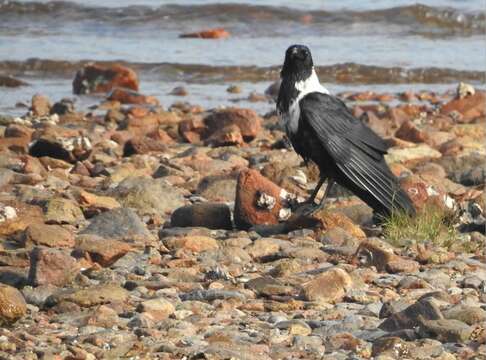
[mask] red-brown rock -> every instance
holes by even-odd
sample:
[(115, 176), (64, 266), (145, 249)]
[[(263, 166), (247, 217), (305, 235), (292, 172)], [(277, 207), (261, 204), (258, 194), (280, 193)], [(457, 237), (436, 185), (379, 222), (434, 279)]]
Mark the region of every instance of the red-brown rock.
[(31, 252), (30, 259), (29, 283), (35, 286), (49, 284), (57, 286), (63, 286), (71, 282), (79, 271), (80, 270), (76, 261), (76, 260), (67, 253), (61, 250), (37, 247)]
[(147, 96), (132, 90), (123, 88), (117, 88), (119, 87), (113, 89), (108, 97), (108, 100), (113, 101), (117, 101), (123, 104), (128, 104), (149, 105), (153, 105), (155, 106), (160, 105), (159, 101), (155, 97), (151, 96)]
[(451, 101), (444, 105), (441, 109), (441, 113), (446, 114), (450, 114), (453, 112), (459, 112), (462, 116), (459, 121), (465, 122), (469, 122), (478, 117), (485, 116), (486, 93), (477, 91), (474, 95), (465, 97), (461, 99), (455, 99)]
[(427, 139), (427, 134), (422, 130), (417, 127), (412, 121), (408, 120), (408, 121), (403, 122), (399, 129), (396, 131), (395, 136), (401, 139), (412, 142), (417, 143), (425, 142)]
[(207, 129), (204, 123), (203, 119), (198, 116), (196, 116), (188, 119), (184, 120), (180, 123), (178, 128), (180, 136), (186, 141), (193, 144), (198, 143), (203, 139)]
[(87, 253), (92, 260), (105, 267), (109, 266), (128, 252), (132, 250), (132, 248), (128, 243), (111, 239), (106, 239), (93, 235), (81, 235), (76, 240), (76, 251)]
[(135, 91), (139, 91), (139, 81), (135, 72), (130, 68), (117, 64), (109, 66), (105, 66), (96, 64), (88, 64), (78, 71), (73, 82), (73, 94), (104, 93), (110, 92), (113, 88), (118, 87), (130, 89)]
[(257, 170), (247, 169), (240, 172), (237, 184), (234, 217), (236, 226), (243, 229), (251, 227), (253, 225), (264, 225), (277, 224), (279, 221), (279, 213), (282, 208), (281, 199), (282, 189), (271, 181), (261, 175)]
[(213, 39), (229, 38), (230, 34), (228, 31), (223, 28), (216, 28), (212, 29), (209, 29), (191, 33), (188, 33), (182, 34), (178, 37), (183, 38), (192, 38)]
[(226, 108), (228, 109), (219, 110), (207, 116), (204, 120), (204, 122), (207, 128), (206, 137), (227, 126), (236, 125), (240, 130), (244, 140), (248, 142), (252, 140), (257, 136), (261, 129), (262, 119), (256, 112), (250, 109), (234, 108)]

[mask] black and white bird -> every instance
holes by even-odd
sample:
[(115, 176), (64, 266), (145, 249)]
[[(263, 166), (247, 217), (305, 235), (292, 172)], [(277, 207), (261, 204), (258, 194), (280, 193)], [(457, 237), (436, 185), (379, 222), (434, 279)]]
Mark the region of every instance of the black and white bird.
[[(328, 90), (321, 85), (314, 69), (311, 51), (305, 45), (293, 45), (287, 49), (281, 73), (281, 82), (277, 104), (277, 112), (295, 151), (306, 161), (312, 160), (320, 169), (320, 179), (312, 194), (306, 203), (312, 204), (312, 211), (322, 208), (333, 185), (337, 183), (351, 191), (382, 216), (388, 216), (395, 211), (405, 212), (411, 215), (415, 214), (415, 209), (408, 195), (400, 187), (397, 179), (392, 173), (383, 158), (387, 151), (387, 147), (383, 139), (353, 115), (341, 100), (331, 95)], [(328, 183), (324, 196), (317, 207), (314, 202), (316, 195), (327, 178)]]

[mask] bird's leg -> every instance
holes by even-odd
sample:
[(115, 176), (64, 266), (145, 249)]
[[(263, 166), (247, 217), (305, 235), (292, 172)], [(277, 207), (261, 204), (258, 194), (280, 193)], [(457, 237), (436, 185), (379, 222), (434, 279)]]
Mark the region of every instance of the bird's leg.
[(335, 182), (333, 179), (329, 179), (328, 182), (324, 195), (317, 206), (314, 206), (309, 209), (309, 211), (306, 211), (306, 215), (310, 215), (317, 211), (322, 209), (324, 207), (325, 201), (327, 198)]
[(305, 203), (310, 204), (314, 204), (314, 201), (319, 191), (326, 179), (325, 177), (321, 177), (318, 182), (310, 197), (305, 202)]
[(325, 203), (325, 201), (329, 195), (332, 188), (335, 183), (336, 182), (332, 179), (329, 179), (325, 192), (325, 193), (320, 202), (317, 208), (317, 210), (319, 210), (323, 208)]

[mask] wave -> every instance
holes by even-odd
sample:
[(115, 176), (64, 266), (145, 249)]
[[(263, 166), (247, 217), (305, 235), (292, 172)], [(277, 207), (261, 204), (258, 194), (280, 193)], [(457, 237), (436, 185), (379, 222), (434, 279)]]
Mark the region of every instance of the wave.
[[(343, 63), (326, 66), (318, 66), (316, 69), (322, 81), (331, 83), (346, 84), (403, 84), (410, 83), (441, 84), (456, 83), (460, 81), (466, 81), (483, 85), (486, 81), (486, 73), (482, 71), (474, 71), (432, 67), (415, 68), (389, 67), (372, 66), (354, 63)], [(276, 66), (267, 67), (247, 66), (214, 66), (194, 64), (166, 63), (130, 63), (122, 61), (96, 61), (96, 63), (104, 65), (119, 64), (129, 66), (139, 73), (142, 78), (158, 81), (181, 81), (189, 83), (216, 83), (273, 81), (278, 79), (280, 68)], [(0, 61), (0, 72), (20, 77), (54, 77), (73, 78), (75, 72), (83, 66), (94, 61), (82, 61), (74, 62), (57, 60), (37, 59), (22, 61)]]
[(190, 23), (196, 20), (200, 20), (210, 23), (226, 24), (237, 23), (250, 24), (261, 23), (266, 24), (296, 22), (304, 25), (327, 26), (349, 26), (359, 23), (379, 23), (385, 25), (396, 25), (407, 27), (411, 33), (423, 33), (432, 34), (436, 31), (441, 31), (447, 34), (484, 34), (486, 29), (486, 15), (485, 11), (466, 12), (447, 7), (433, 7), (421, 4), (363, 11), (353, 11), (347, 10), (331, 11), (315, 10), (307, 11), (292, 8), (257, 5), (225, 3), (213, 3), (201, 5), (166, 5), (155, 7), (135, 5), (117, 8), (97, 6), (85, 6), (75, 3), (63, 1), (37, 2), (25, 2), (5, 0), (0, 0), (0, 20), (10, 20), (15, 16), (16, 21), (21, 20), (41, 21), (43, 17), (60, 21), (99, 21), (110, 22), (120, 25), (146, 24), (155, 23), (159, 25)]

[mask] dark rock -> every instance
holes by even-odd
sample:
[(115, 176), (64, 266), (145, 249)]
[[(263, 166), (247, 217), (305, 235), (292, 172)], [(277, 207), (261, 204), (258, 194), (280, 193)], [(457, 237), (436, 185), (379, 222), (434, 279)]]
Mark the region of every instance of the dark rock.
[(425, 298), (408, 307), (403, 311), (393, 314), (382, 323), (379, 328), (386, 331), (394, 331), (404, 329), (410, 329), (420, 325), (421, 321), (420, 319), (431, 320), (436, 320), (443, 319), (443, 315), (433, 299), (429, 298)]
[(214, 203), (197, 203), (197, 204), (180, 207), (173, 212), (171, 218), (171, 226), (178, 227), (198, 227), (196, 226), (206, 227), (212, 229), (225, 229), (232, 230), (231, 213), (229, 208), (226, 204)]
[(118, 208), (100, 214), (91, 219), (90, 223), (86, 228), (81, 231), (81, 234), (91, 234), (100, 236), (107, 239), (125, 240), (145, 243), (149, 240), (152, 240), (152, 236), (138, 216), (132, 209), (126, 208)]

